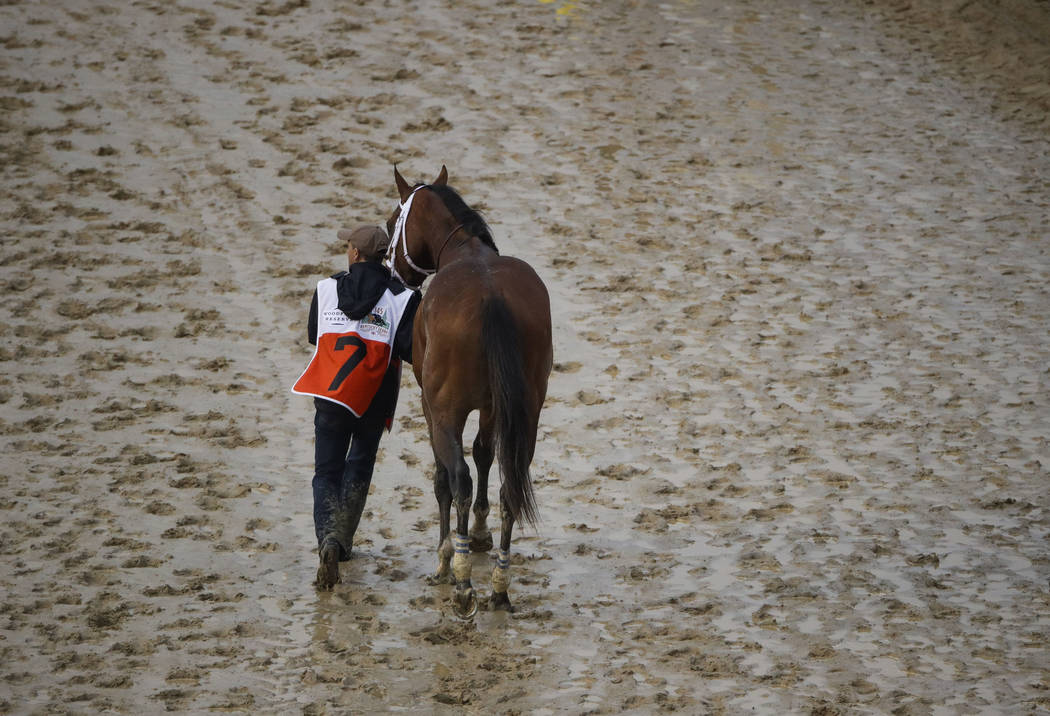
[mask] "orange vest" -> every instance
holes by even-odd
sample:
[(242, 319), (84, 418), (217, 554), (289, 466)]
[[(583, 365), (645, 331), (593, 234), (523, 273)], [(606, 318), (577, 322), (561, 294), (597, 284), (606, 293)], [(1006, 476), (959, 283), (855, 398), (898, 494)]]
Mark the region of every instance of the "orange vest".
[(340, 404), (359, 418), (367, 410), (379, 388), (390, 364), (397, 328), (412, 296), (411, 290), (396, 295), (387, 289), (366, 317), (359, 320), (349, 319), (338, 307), (337, 283), (333, 277), (318, 282), (317, 339), (315, 352), (306, 369), (293, 386), (292, 393), (314, 396)]

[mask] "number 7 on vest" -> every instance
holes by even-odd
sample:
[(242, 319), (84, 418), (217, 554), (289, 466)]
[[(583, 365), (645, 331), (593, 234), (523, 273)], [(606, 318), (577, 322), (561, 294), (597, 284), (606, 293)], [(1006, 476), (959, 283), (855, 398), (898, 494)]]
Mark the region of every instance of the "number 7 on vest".
[(353, 346), (354, 350), (341, 367), (337, 373), (328, 389), (330, 391), (337, 391), (343, 382), (360, 362), (364, 359), (367, 351), (367, 346), (358, 336), (353, 335), (339, 337), (334, 346), (334, 350), (341, 351), (348, 345)]

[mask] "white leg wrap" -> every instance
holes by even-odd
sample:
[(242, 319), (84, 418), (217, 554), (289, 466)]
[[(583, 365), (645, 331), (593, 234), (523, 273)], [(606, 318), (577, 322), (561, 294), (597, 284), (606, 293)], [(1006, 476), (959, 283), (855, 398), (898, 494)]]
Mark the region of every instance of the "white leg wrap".
[(469, 546), (470, 542), (469, 537), (455, 534), (452, 537), (454, 552), (452, 560), (452, 565), (453, 573), (457, 581), (469, 581), (471, 574), (471, 567)]
[(509, 567), (510, 560), (508, 551), (500, 549), (492, 576), (492, 588), (494, 592), (503, 593), (507, 592), (510, 584)]

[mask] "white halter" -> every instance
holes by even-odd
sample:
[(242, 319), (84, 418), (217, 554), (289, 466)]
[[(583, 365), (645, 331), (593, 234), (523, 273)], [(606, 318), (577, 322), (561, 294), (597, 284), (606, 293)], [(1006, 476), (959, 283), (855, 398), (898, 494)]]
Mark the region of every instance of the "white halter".
[(406, 232), (406, 223), (415, 193), (427, 185), (420, 185), (414, 189), (410, 195), (403, 203), (399, 202), (400, 212), (396, 221), (390, 245), (384, 263), (390, 270), (393, 276), (406, 285), (410, 285), (396, 270), (396, 254), (397, 244), (401, 244), (403, 257), (407, 264), (417, 273), (427, 276), (435, 273), (436, 269), (428, 269), (417, 266), (411, 259), (408, 252)]

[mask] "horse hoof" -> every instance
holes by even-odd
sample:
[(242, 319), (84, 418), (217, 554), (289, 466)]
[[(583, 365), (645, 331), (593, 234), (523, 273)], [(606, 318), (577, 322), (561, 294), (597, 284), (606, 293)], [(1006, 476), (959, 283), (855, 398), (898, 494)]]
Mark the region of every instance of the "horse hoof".
[(426, 581), (429, 586), (438, 586), (454, 584), (455, 581), (450, 571), (443, 573), (438, 573), (429, 575), (426, 577)]
[(453, 598), (453, 610), (457, 617), (464, 620), (472, 619), (478, 611), (479, 605), (478, 599), (475, 590), (472, 588), (462, 591), (457, 591)]
[(493, 592), (490, 601), (490, 606), (492, 610), (502, 610), (511, 613), (515, 611), (509, 599), (509, 596), (507, 592)]
[(493, 540), (491, 532), (486, 532), (482, 534), (471, 534), (470, 551), (477, 553), (484, 553), (490, 551), (493, 546)]

